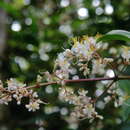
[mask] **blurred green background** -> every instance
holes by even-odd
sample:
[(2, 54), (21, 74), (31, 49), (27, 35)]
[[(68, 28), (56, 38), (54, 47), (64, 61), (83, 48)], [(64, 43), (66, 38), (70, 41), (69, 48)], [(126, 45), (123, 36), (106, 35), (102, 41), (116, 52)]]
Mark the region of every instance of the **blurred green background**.
[[(103, 34), (111, 30), (116, 29), (121, 29), (130, 31), (130, 0), (0, 0), (0, 78), (4, 81), (12, 77), (16, 78), (21, 81), (26, 83), (31, 84), (35, 83), (36, 76), (41, 71), (48, 71), (52, 72), (55, 59), (58, 53), (62, 51), (69, 46), (69, 39), (74, 36), (80, 36), (85, 34), (92, 35), (99, 33)], [(50, 102), (50, 105), (43, 105), (39, 111), (33, 113), (28, 111), (24, 108), (24, 104), (25, 100), (21, 106), (17, 106), (15, 101), (9, 104), (9, 106), (0, 105), (0, 130), (68, 130), (116, 130), (114, 129), (123, 130), (130, 130), (130, 122), (128, 117), (127, 120), (123, 121), (122, 118), (118, 112), (121, 109), (114, 109), (112, 105), (108, 105), (106, 109), (101, 112), (105, 118), (102, 122), (98, 120), (90, 124), (86, 120), (78, 122), (72, 120), (67, 118), (68, 112), (69, 112), (68, 105), (60, 102), (57, 98), (57, 86), (47, 86), (46, 88), (42, 88), (38, 90), (41, 98)], [(129, 112), (122, 115), (127, 118)], [(125, 110), (130, 109), (128, 106)]]

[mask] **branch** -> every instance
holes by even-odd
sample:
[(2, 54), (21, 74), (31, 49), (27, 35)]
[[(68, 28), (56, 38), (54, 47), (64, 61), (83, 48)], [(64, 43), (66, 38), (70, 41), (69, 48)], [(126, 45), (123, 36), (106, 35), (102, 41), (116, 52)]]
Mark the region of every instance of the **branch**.
[(57, 84), (57, 82), (48, 82), (46, 83), (38, 83), (35, 85), (26, 87), (27, 89), (38, 88), (42, 86), (46, 86), (50, 85)]
[(104, 96), (109, 89), (116, 81), (114, 79), (106, 88), (103, 93), (94, 100), (94, 102), (96, 102)]
[[(130, 80), (130, 76), (116, 76), (114, 77), (107, 77), (93, 78), (82, 79), (72, 80), (64, 80), (65, 83), (74, 83), (87, 82), (98, 81), (111, 80), (115, 81), (120, 80)], [(32, 86), (28, 86), (27, 89), (35, 88), (39, 88), (39, 87), (51, 85), (56, 84), (57, 84), (59, 83), (55, 81), (53, 82), (41, 83), (37, 83), (37, 84)]]

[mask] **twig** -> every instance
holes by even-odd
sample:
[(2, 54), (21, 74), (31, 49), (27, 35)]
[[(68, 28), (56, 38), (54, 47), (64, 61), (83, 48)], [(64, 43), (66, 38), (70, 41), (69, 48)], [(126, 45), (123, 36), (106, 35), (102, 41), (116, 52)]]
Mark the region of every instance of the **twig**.
[[(65, 83), (74, 83), (87, 82), (99, 81), (108, 80), (115, 80), (113, 81), (122, 80), (128, 80), (129, 79), (130, 81), (130, 76), (116, 76), (112, 77), (107, 77), (93, 78), (82, 79), (72, 80), (64, 80)], [(39, 88), (39, 87), (51, 85), (56, 84), (57, 84), (59, 83), (55, 81), (53, 82), (41, 83), (37, 83), (37, 84), (32, 86), (28, 86), (27, 89), (35, 88)]]
[(26, 87), (27, 89), (38, 88), (44, 86), (52, 85), (53, 84), (57, 84), (57, 82), (48, 82), (46, 83), (39, 83), (38, 85), (38, 83), (35, 85)]
[(109, 88), (117, 81), (113, 80), (104, 91), (101, 95), (94, 100), (94, 104), (95, 103), (104, 96), (109, 89)]

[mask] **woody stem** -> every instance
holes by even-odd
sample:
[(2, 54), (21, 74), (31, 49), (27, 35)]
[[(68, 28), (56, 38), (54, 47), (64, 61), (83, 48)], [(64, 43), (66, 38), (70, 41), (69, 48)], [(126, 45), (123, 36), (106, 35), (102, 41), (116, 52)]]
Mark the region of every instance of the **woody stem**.
[[(111, 80), (115, 81), (120, 80), (130, 80), (130, 76), (116, 76), (114, 77), (107, 77), (93, 78), (82, 79), (70, 80), (64, 80), (65, 83), (74, 83), (87, 82), (98, 81)], [(32, 86), (28, 86), (27, 89), (35, 88), (39, 88), (39, 87), (51, 85), (56, 84), (57, 84), (59, 83), (55, 81), (53, 82), (41, 83), (37, 83), (37, 84)]]

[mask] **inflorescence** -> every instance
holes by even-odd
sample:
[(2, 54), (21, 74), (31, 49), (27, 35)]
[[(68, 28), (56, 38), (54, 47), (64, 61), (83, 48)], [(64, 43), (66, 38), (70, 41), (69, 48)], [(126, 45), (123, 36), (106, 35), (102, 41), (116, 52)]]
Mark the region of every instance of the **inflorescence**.
[[(37, 82), (38, 86), (56, 84), (62, 85), (59, 89), (59, 100), (63, 101), (73, 105), (73, 109), (70, 115), (74, 118), (79, 119), (88, 119), (91, 121), (97, 118), (103, 119), (103, 116), (99, 115), (96, 110), (99, 106), (99, 98), (103, 104), (105, 105), (111, 101), (114, 101), (114, 107), (118, 107), (122, 105), (125, 99), (126, 93), (121, 90), (121, 89), (117, 87), (116, 80), (116, 71), (121, 68), (125, 66), (129, 65), (130, 56), (130, 52), (129, 48), (124, 46), (117, 52), (116, 49), (110, 49), (109, 54), (110, 52), (110, 57), (105, 57), (101, 52), (108, 50), (108, 43), (96, 42), (98, 36), (94, 37), (83, 36), (82, 38), (72, 38), (73, 43), (70, 49), (65, 49), (64, 52), (58, 54), (58, 56), (55, 62), (54, 69), (53, 73), (46, 72), (44, 73), (46, 78), (47, 83), (42, 84), (41, 80), (44, 77), (38, 75)], [(35, 88), (37, 86), (28, 87), (24, 84), (20, 83), (14, 79), (7, 80), (7, 87), (4, 87), (2, 81), (0, 84), (0, 103), (8, 105), (8, 102), (10, 102), (14, 99), (16, 100), (18, 105), (21, 104), (21, 100), (25, 97), (29, 99), (29, 103), (24, 106), (30, 111), (35, 111), (39, 109), (40, 104), (45, 103), (39, 99), (37, 92), (35, 92), (30, 88)], [(107, 70), (111, 70), (114, 74), (115, 80), (111, 83), (109, 81), (98, 83), (97, 84), (94, 91), (95, 91), (93, 95), (90, 95), (88, 90), (81, 88), (76, 92), (74, 88), (68, 86), (66, 82), (70, 80), (74, 82), (76, 81), (80, 82), (80, 79), (89, 79), (94, 78), (98, 76), (106, 77), (110, 77), (106, 74)], [(113, 62), (116, 67), (117, 68), (113, 67)], [(106, 84), (110, 84), (107, 88)], [(104, 98), (100, 99), (101, 95)]]

